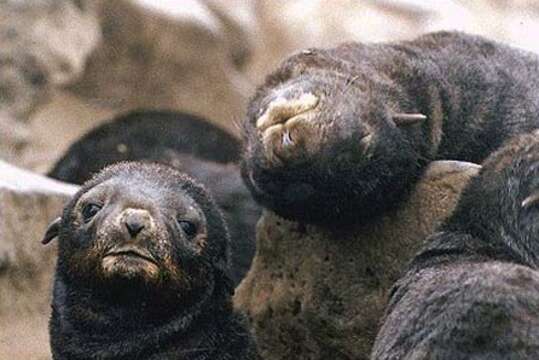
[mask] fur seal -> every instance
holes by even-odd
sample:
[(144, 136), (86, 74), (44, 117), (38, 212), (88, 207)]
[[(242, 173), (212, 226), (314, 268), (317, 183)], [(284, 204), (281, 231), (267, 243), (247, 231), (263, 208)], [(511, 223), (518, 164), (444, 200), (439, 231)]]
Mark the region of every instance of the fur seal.
[(74, 142), (48, 173), (49, 176), (62, 181), (81, 184), (90, 179), (92, 175), (107, 166), (120, 161), (156, 160), (168, 152), (191, 155), (202, 160), (220, 163), (230, 163), (239, 161), (241, 148), (239, 141), (228, 133), (200, 117), (188, 113), (160, 110), (136, 110), (122, 114), (90, 131), (78, 140)]
[(121, 163), (106, 168), (85, 184), (64, 209), (63, 215), (50, 225), (43, 240), (46, 244), (58, 235), (59, 247), (54, 284), (50, 333), (53, 359), (254, 359), (256, 355), (255, 345), (241, 315), (233, 311), (231, 297), (233, 286), (228, 276), (228, 252), (229, 236), (224, 220), (214, 201), (203, 187), (174, 168), (159, 164), (139, 163)]
[(221, 129), (199, 117), (187, 113), (156, 110), (138, 110), (123, 114), (92, 130), (72, 144), (49, 173), (50, 177), (67, 182), (81, 184), (86, 181), (95, 173), (107, 166), (120, 161), (152, 161), (171, 165), (199, 181), (209, 189), (223, 212), (230, 229), (232, 241), (231, 245), (232, 263), (231, 275), (236, 285), (241, 281), (250, 267), (255, 251), (255, 226), (262, 211), (243, 184), (237, 164), (240, 157), (241, 144), (238, 140)]
[(537, 128), (539, 108), (539, 61), (537, 55), (523, 51), (480, 37), (457, 32), (438, 32), (425, 35), (411, 41), (366, 44), (346, 43), (331, 49), (308, 49), (291, 56), (269, 75), (251, 99), (243, 126), (245, 149), (241, 165), (244, 180), (258, 202), (284, 217), (311, 223), (326, 224), (362, 222), (396, 207), (409, 192), (427, 164), (434, 159), (480, 162), (511, 136)]
[(394, 286), (383, 325), (377, 336), (371, 359), (381, 360), (388, 359), (539, 359), (539, 243), (537, 239), (539, 232), (539, 131), (531, 134), (517, 136), (487, 159), (478, 177), (472, 180), (464, 192), (454, 213), (438, 231), (427, 240), (427, 245), (415, 258), (406, 273)]

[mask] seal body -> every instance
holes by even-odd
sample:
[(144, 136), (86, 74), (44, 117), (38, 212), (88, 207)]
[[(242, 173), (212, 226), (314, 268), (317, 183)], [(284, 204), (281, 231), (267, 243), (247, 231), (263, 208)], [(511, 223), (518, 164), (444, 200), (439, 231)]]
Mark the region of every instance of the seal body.
[(63, 156), (53, 167), (48, 176), (62, 181), (80, 184), (86, 181), (94, 174), (108, 165), (123, 161), (153, 161), (167, 164), (175, 167), (198, 180), (208, 188), (222, 210), (229, 227), (232, 237), (231, 247), (232, 263), (231, 275), (235, 283), (239, 283), (249, 269), (255, 250), (255, 226), (261, 212), (260, 208), (252, 198), (248, 190), (243, 183), (237, 163), (240, 157), (241, 144), (238, 140), (224, 131), (201, 118), (187, 113), (151, 110), (140, 110), (124, 114), (94, 129), (72, 144)]
[(187, 154), (203, 161), (209, 161), (221, 164), (238, 162), (241, 149), (239, 141), (224, 131), (200, 117), (187, 113), (157, 110), (138, 110), (123, 114), (92, 130), (71, 145), (64, 155), (58, 160), (48, 175), (62, 181), (81, 184), (90, 179), (92, 175), (109, 165), (120, 161), (157, 160), (162, 157), (169, 157), (173, 154)]
[(222, 216), (216, 205), (205, 189), (175, 169), (163, 165), (139, 163), (122, 163), (107, 168), (88, 181), (67, 205), (61, 218), (50, 226), (44, 239), (46, 243), (58, 235), (59, 249), (54, 284), (50, 334), (53, 359), (254, 359), (256, 354), (255, 346), (240, 314), (233, 311), (231, 301), (233, 285), (228, 275), (229, 236)]
[(539, 359), (539, 244), (537, 240), (539, 233), (539, 132), (515, 137), (487, 159), (478, 177), (473, 179), (463, 194), (455, 212), (439, 230), (427, 240), (427, 246), (416, 256), (405, 275), (395, 284), (382, 326), (373, 348), (372, 359)]
[(358, 223), (394, 208), (406, 197), (427, 163), (435, 159), (480, 162), (510, 137), (537, 128), (539, 76), (539, 62), (537, 56), (481, 37), (454, 32), (439, 32), (422, 36), (412, 41), (375, 44), (347, 43), (331, 49), (309, 49), (287, 58), (276, 71), (269, 75), (251, 100), (243, 129), (245, 148), (242, 164), (243, 178), (257, 201), (282, 216), (301, 221), (321, 224)]

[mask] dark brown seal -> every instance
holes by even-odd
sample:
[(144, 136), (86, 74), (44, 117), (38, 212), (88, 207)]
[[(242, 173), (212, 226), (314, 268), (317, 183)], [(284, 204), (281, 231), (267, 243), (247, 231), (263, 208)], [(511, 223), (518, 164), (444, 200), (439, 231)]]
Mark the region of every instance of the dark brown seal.
[(231, 305), (232, 283), (228, 276), (229, 237), (222, 215), (205, 189), (186, 176), (171, 167), (155, 164), (123, 163), (106, 168), (83, 186), (66, 207), (62, 216), (49, 227), (44, 239), (44, 244), (59, 236), (59, 251), (55, 277), (50, 328), (51, 349), (55, 359), (255, 359), (254, 344), (240, 314), (234, 312)]
[(539, 132), (517, 136), (487, 159), (478, 177), (472, 180), (464, 192), (455, 212), (439, 230), (427, 240), (428, 245), (416, 256), (407, 272), (394, 286), (383, 326), (378, 334), (372, 356), (375, 360), (394, 359), (539, 359), (539, 241)]
[(162, 110), (137, 110), (122, 114), (90, 131), (72, 144), (54, 166), (48, 175), (56, 179), (72, 183), (81, 184), (88, 180), (92, 175), (107, 166), (122, 161), (148, 161), (164, 163), (175, 167), (202, 183), (212, 194), (217, 203), (222, 210), (231, 233), (231, 245), (232, 263), (231, 276), (237, 285), (249, 269), (255, 250), (255, 225), (260, 216), (261, 210), (242, 181), (237, 163), (240, 157), (241, 144), (238, 140), (221, 129), (202, 118), (188, 113)]
[(539, 62), (537, 56), (481, 37), (451, 32), (440, 32), (426, 35), (412, 41), (376, 44), (347, 43), (331, 49), (310, 49), (291, 56), (274, 72), (267, 77), (250, 102), (244, 128), (245, 149), (242, 166), (244, 180), (259, 203), (285, 217), (307, 222), (325, 224), (362, 222), (397, 206), (408, 193), (429, 162), (435, 159), (480, 162), (512, 135), (524, 132), (538, 127)]

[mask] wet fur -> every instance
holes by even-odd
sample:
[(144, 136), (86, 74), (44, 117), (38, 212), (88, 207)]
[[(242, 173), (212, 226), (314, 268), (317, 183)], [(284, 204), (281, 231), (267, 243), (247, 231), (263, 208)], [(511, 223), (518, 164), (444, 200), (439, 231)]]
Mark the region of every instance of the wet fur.
[(427, 240), (428, 245), (416, 256), (405, 275), (394, 286), (382, 328), (378, 334), (371, 359), (526, 359), (539, 358), (539, 206), (522, 207), (522, 201), (539, 190), (539, 134), (517, 136), (487, 159), (481, 172), (465, 190), (455, 212), (439, 230)]
[[(243, 130), (245, 145), (242, 166), (244, 180), (258, 202), (285, 217), (307, 222), (325, 224), (362, 222), (394, 208), (405, 198), (428, 163), (436, 159), (458, 160), (480, 162), (510, 137), (538, 127), (539, 62), (537, 56), (481, 37), (455, 32), (439, 32), (422, 36), (413, 41), (373, 44), (349, 43), (330, 49), (312, 49), (301, 52), (285, 60), (279, 68), (267, 77), (250, 102)], [(322, 144), (314, 153), (298, 151), (295, 159), (279, 164), (270, 163), (254, 123), (278, 94), (291, 98), (311, 91), (325, 100), (310, 123), (322, 136), (313, 140)], [(397, 113), (420, 113), (427, 116), (427, 120), (414, 125), (399, 125), (392, 116)], [(361, 143), (362, 136), (370, 132), (376, 135), (368, 146), (369, 156), (363, 156), (365, 145)]]
[[(137, 163), (123, 163), (105, 169), (84, 185), (65, 208), (59, 228), (59, 251), (54, 284), (50, 336), (53, 359), (223, 359), (254, 359), (256, 355), (254, 344), (241, 315), (233, 311), (231, 302), (232, 284), (228, 276), (228, 233), (222, 215), (204, 188), (173, 168), (162, 165)], [(91, 189), (105, 181), (117, 181), (127, 188), (136, 182), (145, 184), (147, 192), (154, 189), (161, 193), (172, 192), (176, 197), (184, 193), (198, 204), (204, 213), (207, 231), (204, 244), (187, 246), (183, 241), (166, 238), (164, 228), (159, 228), (148, 246), (156, 253), (164, 253), (158, 277), (148, 274), (129, 280), (107, 277), (99, 265), (106, 249), (110, 246), (112, 230), (100, 229), (100, 219), (96, 218), (91, 230), (83, 230), (76, 214), (78, 199)], [(199, 246), (200, 250), (194, 251), (192, 246)]]
[(211, 192), (224, 214), (232, 236), (231, 250), (232, 254), (232, 266), (231, 275), (236, 285), (240, 283), (250, 266), (255, 250), (255, 226), (261, 211), (242, 182), (237, 164), (240, 156), (240, 142), (227, 133), (203, 119), (187, 113), (151, 110), (139, 110), (120, 115), (114, 119), (94, 129), (72, 144), (48, 175), (56, 179), (72, 183), (82, 184), (98, 171), (111, 164), (123, 161), (151, 161), (163, 163), (176, 167), (204, 184)]

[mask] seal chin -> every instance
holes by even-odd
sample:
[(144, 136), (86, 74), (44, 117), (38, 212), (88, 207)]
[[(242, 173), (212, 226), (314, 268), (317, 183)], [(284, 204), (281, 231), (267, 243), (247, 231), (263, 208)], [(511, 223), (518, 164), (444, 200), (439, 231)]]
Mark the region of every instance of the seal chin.
[(115, 247), (106, 253), (102, 260), (102, 266), (105, 275), (110, 277), (117, 276), (128, 278), (142, 277), (149, 279), (154, 279), (158, 277), (159, 271), (159, 266), (156, 260), (148, 250), (134, 245), (123, 245), (125, 246)]

